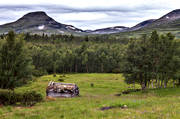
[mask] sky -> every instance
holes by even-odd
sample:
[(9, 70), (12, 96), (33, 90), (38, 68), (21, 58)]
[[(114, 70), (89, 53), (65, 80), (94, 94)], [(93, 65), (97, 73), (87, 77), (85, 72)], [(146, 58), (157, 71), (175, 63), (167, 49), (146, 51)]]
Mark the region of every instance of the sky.
[(0, 24), (3, 24), (15, 21), (27, 13), (32, 12), (39, 11), (43, 11), (47, 13), (51, 17), (57, 21), (61, 23), (72, 25), (76, 27), (80, 28), (84, 30), (91, 30), (108, 27), (117, 26), (124, 26), (131, 27), (145, 20), (152, 19), (157, 19), (171, 11), (176, 9), (180, 9), (179, 4), (180, 4), (180, 0), (0, 0)]

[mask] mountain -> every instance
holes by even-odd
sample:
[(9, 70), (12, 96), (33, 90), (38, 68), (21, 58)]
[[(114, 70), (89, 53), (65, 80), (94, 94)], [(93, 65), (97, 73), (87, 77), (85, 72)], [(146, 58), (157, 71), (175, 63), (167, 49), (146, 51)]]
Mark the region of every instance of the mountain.
[(145, 28), (151, 29), (150, 28), (164, 29), (163, 28), (167, 29), (170, 28), (175, 29), (180, 28), (180, 9), (176, 9), (178, 10), (174, 10), (158, 19), (154, 21)]
[(109, 34), (121, 32), (125, 31), (129, 28), (128, 27), (120, 26), (114, 26), (116, 27), (112, 27), (104, 28), (91, 31), (93, 30), (88, 30), (85, 32), (92, 34)]
[(71, 25), (68, 25), (59, 23), (52, 18), (48, 16), (45, 12), (39, 11), (37, 12), (32, 12), (25, 15), (21, 18), (14, 22), (2, 25), (0, 25), (0, 33), (6, 33), (10, 30), (13, 30), (18, 33), (25, 32), (40, 34), (44, 33), (49, 34), (57, 34), (62, 33), (60, 34), (65, 34), (78, 33), (76, 34), (83, 32), (83, 30), (77, 28)]
[(6, 33), (10, 30), (12, 30), (16, 32), (17, 33), (25, 33), (40, 34), (44, 34), (42, 33), (49, 34), (81, 34), (79, 35), (88, 34), (108, 34), (121, 32), (129, 28), (127, 27), (122, 26), (110, 27), (101, 29), (93, 30), (84, 30), (84, 31), (71, 25), (67, 25), (65, 24), (59, 23), (52, 18), (48, 16), (45, 12), (41, 11), (36, 11), (38, 12), (32, 12), (25, 15), (21, 18), (14, 22), (2, 25), (0, 25), (0, 34)]
[(127, 27), (112, 27), (101, 29), (100, 29), (93, 31), (92, 31), (88, 33), (97, 34), (108, 34), (117, 33), (121, 35), (130, 36), (135, 36), (140, 35), (145, 33), (149, 33), (153, 31), (154, 30), (156, 30), (160, 32), (172, 32), (175, 36), (180, 37), (180, 9), (176, 9), (178, 10), (174, 10), (163, 16), (158, 19), (152, 19), (144, 21), (134, 26), (129, 28)]
[(117, 34), (114, 34), (122, 37), (132, 37), (136, 36), (135, 37), (139, 36), (143, 34), (148, 34), (155, 30), (156, 30), (161, 33), (166, 33), (170, 32), (174, 34), (177, 38), (180, 38), (180, 9), (176, 9), (178, 10), (174, 10), (163, 16), (158, 19), (153, 20), (155, 19), (145, 21), (140, 23), (133, 27), (132, 27), (125, 32), (121, 32)]
[(46, 34), (74, 34), (78, 35), (105, 34), (114, 34), (123, 35), (127, 37), (140, 35), (145, 33), (149, 33), (155, 30), (162, 32), (171, 32), (173, 33), (180, 38), (180, 9), (176, 9), (178, 10), (174, 10), (158, 19), (152, 19), (144, 21), (130, 28), (129, 27), (121, 26), (110, 27), (94, 30), (82, 30), (71, 25), (68, 25), (60, 23), (56, 21), (52, 18), (48, 16), (45, 12), (41, 11), (28, 13), (21, 18), (14, 22), (2, 25), (0, 25), (0, 34), (6, 33), (10, 30), (13, 30), (18, 33), (24, 33), (41, 34), (45, 33)]
[(154, 22), (156, 19), (149, 19), (151, 20), (147, 20), (140, 23), (130, 28), (129, 30), (133, 31), (136, 30), (143, 28)]

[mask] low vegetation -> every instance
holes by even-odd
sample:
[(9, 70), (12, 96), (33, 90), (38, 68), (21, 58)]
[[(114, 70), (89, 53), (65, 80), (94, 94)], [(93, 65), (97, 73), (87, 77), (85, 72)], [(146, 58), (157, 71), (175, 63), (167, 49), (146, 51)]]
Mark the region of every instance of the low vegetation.
[(42, 101), (43, 99), (40, 93), (38, 93), (34, 91), (25, 91), (21, 93), (17, 93), (12, 91), (6, 90), (0, 90), (0, 104), (3, 105), (11, 105), (18, 106), (16, 105), (27, 106), (32, 106), (38, 102)]
[[(113, 119), (117, 118), (126, 119), (168, 119), (180, 119), (180, 88), (176, 87), (176, 88), (169, 87), (165, 89), (149, 89), (144, 92), (140, 91), (135, 92), (131, 92), (128, 94), (122, 94), (123, 91), (127, 91), (127, 89), (132, 89), (133, 85), (127, 85), (124, 81), (122, 74), (100, 74), (92, 73), (90, 74), (66, 74), (64, 77), (64, 83), (75, 83), (79, 86), (80, 90), (80, 96), (78, 97), (72, 98), (46, 99), (45, 95), (46, 95), (45, 91), (46, 87), (50, 81), (58, 81), (59, 77), (61, 77), (64, 75), (56, 75), (56, 77), (49, 75), (38, 78), (32, 82), (22, 87), (16, 88), (14, 92), (21, 93), (28, 90), (33, 91), (37, 91), (44, 97), (44, 102), (37, 103), (37, 104), (31, 107), (17, 106), (0, 106), (0, 117), (3, 119), (40, 119), (44, 118), (61, 119), (85, 119), (100, 119), (98, 118)], [(140, 85), (135, 85), (136, 90), (140, 88)], [(102, 110), (103, 106), (107, 108), (104, 110)], [(91, 87), (92, 82), (95, 86)], [(119, 96), (116, 95), (121, 93), (121, 95)], [(112, 107), (108, 109), (107, 107)]]

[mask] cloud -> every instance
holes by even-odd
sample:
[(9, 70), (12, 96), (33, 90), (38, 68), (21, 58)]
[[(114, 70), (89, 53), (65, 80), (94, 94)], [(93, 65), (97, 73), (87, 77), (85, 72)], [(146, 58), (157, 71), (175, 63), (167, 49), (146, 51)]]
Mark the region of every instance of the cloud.
[(129, 0), (122, 1), (112, 0), (56, 0), (35, 0), (37, 1), (27, 0), (26, 1), (18, 0), (14, 1), (10, 0), (6, 0), (4, 1), (0, 1), (0, 24), (2, 24), (14, 21), (21, 17), (25, 14), (29, 12), (36, 11), (44, 11), (58, 22), (66, 24), (70, 24), (83, 29), (95, 29), (104, 27), (117, 26), (128, 26), (128, 27), (136, 25), (138, 23), (148, 19), (154, 19), (158, 18), (172, 10), (177, 9), (180, 2), (178, 0), (174, 0), (174, 3), (170, 0)]

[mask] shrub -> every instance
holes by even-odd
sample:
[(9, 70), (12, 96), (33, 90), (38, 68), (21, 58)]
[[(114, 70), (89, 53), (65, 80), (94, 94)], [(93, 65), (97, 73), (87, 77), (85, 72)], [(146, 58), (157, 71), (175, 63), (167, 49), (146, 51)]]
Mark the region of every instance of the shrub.
[(56, 77), (56, 74), (53, 74), (53, 77)]
[(23, 93), (16, 93), (12, 91), (6, 90), (1, 90), (0, 93), (0, 104), (7, 105), (14, 105), (18, 103), (19, 103), (26, 106), (28, 105), (31, 106), (38, 102), (42, 101), (43, 99), (42, 95), (38, 93), (37, 93), (34, 91), (30, 91)]
[(66, 75), (64, 74), (59, 76), (61, 78), (66, 77)]
[(64, 79), (60, 78), (59, 77), (58, 81), (63, 82), (64, 82)]
[(43, 99), (42, 95), (34, 91), (28, 91), (23, 94), (22, 95), (21, 103), (24, 105), (30, 105), (31, 106), (37, 103), (38, 102), (42, 101)]
[(90, 86), (93, 87), (94, 87), (94, 83), (91, 83)]
[(122, 69), (116, 68), (112, 70), (112, 73), (121, 73), (122, 71), (120, 70)]
[(16, 92), (5, 90), (1, 90), (0, 93), (0, 104), (7, 105), (12, 105), (17, 103), (15, 102), (18, 102), (20, 95), (15, 93)]

